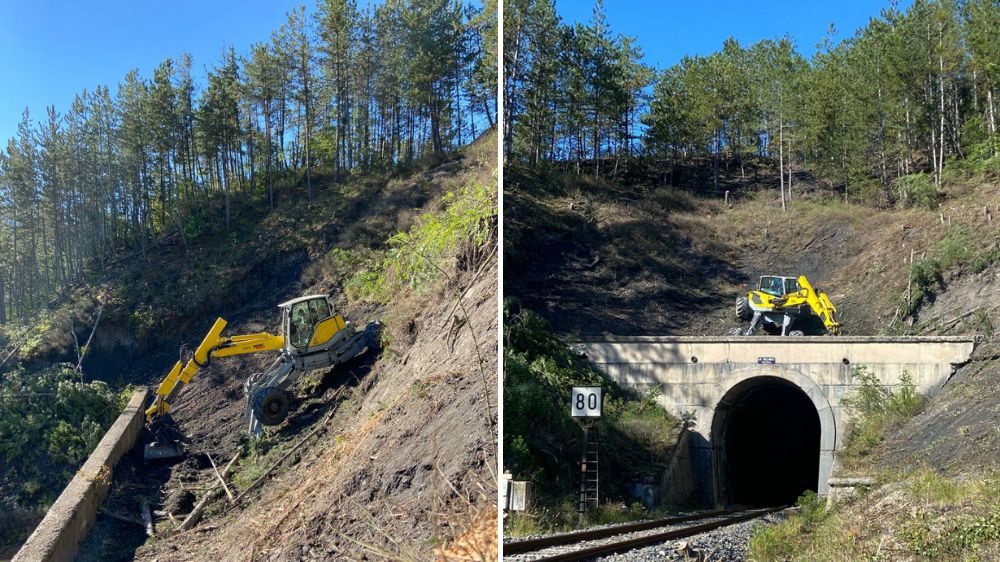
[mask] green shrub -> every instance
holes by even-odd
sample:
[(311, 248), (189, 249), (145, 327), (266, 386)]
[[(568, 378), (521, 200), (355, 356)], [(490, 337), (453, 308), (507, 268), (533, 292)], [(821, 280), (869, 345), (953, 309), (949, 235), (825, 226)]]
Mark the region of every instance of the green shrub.
[(62, 489), (68, 478), (97, 445), (104, 433), (122, 411), (131, 393), (130, 387), (115, 393), (105, 382), (80, 383), (72, 366), (64, 364), (48, 369), (30, 372), (21, 368), (5, 373), (0, 382), (0, 458), (5, 467), (0, 479), (0, 485), (18, 482), (35, 482), (33, 486), (19, 486), (19, 498), (29, 503), (50, 500)]
[(975, 240), (966, 228), (959, 226), (947, 228), (942, 239), (935, 245), (934, 254), (941, 270), (947, 270), (953, 267), (966, 264), (974, 254)]
[(802, 543), (813, 530), (824, 523), (828, 516), (825, 500), (812, 491), (807, 491), (798, 498), (796, 504), (798, 508), (797, 512), (780, 522), (772, 525), (762, 525), (754, 533), (749, 542), (750, 560), (766, 561), (791, 559), (793, 554), (800, 548)]
[(986, 139), (981, 142), (969, 146), (967, 154), (966, 160), (971, 166), (974, 173), (988, 176), (995, 179), (1000, 177), (1000, 145), (1000, 138)]
[(1000, 247), (984, 251), (977, 255), (972, 264), (972, 268), (975, 273), (979, 273), (985, 270), (1000, 259)]
[(850, 417), (851, 427), (844, 450), (843, 462), (847, 466), (856, 465), (871, 453), (889, 431), (900, 426), (921, 411), (926, 402), (926, 397), (917, 392), (910, 373), (905, 371), (901, 376), (899, 389), (895, 392), (881, 384), (877, 377), (865, 366), (856, 366), (853, 371), (852, 377), (859, 385), (854, 394), (844, 399), (843, 403)]
[(898, 204), (904, 207), (915, 207), (927, 209), (932, 209), (936, 207), (939, 196), (937, 189), (930, 177), (921, 172), (919, 173), (900, 177), (896, 182), (895, 187)]
[(387, 240), (387, 248), (380, 257), (370, 260), (369, 264), (347, 282), (346, 287), (350, 298), (381, 302), (385, 302), (403, 288), (420, 291), (439, 278), (442, 270), (449, 270), (448, 262), (470, 247), (483, 247), (493, 235), (497, 216), (496, 191), (492, 187), (471, 182), (457, 192), (449, 192), (444, 196), (445, 209), (438, 213), (424, 213), (408, 231), (398, 233)]
[(930, 256), (913, 262), (909, 269), (909, 281), (913, 285), (909, 303), (903, 303), (904, 316), (918, 309), (926, 295), (933, 292), (936, 287), (943, 284), (943, 272), (972, 263), (973, 270), (977, 267), (987, 268), (993, 258), (988, 253), (976, 256), (975, 249), (976, 243), (974, 237), (962, 225), (948, 228), (932, 250)]

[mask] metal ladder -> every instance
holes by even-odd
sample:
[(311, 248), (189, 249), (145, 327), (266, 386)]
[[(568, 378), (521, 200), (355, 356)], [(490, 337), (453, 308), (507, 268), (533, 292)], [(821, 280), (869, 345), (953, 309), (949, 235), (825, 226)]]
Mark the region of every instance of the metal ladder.
[(599, 505), (599, 436), (597, 427), (585, 428), (585, 449), (583, 458), (581, 462), (581, 481), (578, 505), (578, 512), (587, 512), (591, 506), (596, 509)]

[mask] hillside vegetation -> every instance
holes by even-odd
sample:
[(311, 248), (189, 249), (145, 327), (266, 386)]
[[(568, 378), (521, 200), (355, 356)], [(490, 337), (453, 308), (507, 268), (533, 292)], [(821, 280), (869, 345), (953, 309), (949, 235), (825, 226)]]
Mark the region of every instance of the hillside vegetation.
[[(247, 442), (243, 425), (243, 380), (273, 360), (271, 353), (217, 360), (192, 381), (173, 413), (179, 429), (188, 439), (188, 459), (177, 465), (143, 465), (140, 446), (119, 465), (106, 509), (134, 515), (142, 498), (177, 514), (185, 513), (214, 477), (206, 453), (219, 463), (241, 450), (232, 487), (237, 491), (248, 486), (301, 437), (317, 428), (316, 438), (296, 455), (295, 470), (306, 470), (316, 458), (316, 470), (341, 472), (342, 480), (327, 471), (309, 497), (318, 500), (321, 490), (364, 506), (389, 528), (401, 523), (387, 514), (409, 501), (413, 518), (394, 535), (408, 537), (416, 559), (480, 524), (495, 504), (495, 414), (496, 270), (495, 134), (488, 134), (457, 154), (416, 164), (408, 170), (315, 185), (312, 202), (306, 200), (303, 186), (285, 189), (298, 196), (277, 201), (274, 212), (245, 213), (229, 227), (209, 228), (186, 244), (166, 244), (118, 261), (96, 282), (70, 291), (23, 330), (29, 334), (45, 329), (50, 336), (25, 342), (16, 355), (20, 367), (4, 375), (4, 389), (20, 380), (45, 381), (36, 366), (77, 356), (68, 325), (58, 319), (90, 313), (75, 329), (88, 332), (102, 302), (104, 310), (83, 364), (89, 385), (74, 384), (73, 389), (97, 388), (117, 406), (112, 390), (125, 383), (155, 385), (164, 376), (182, 343), (200, 340), (217, 315), (228, 319), (227, 333), (279, 332), (277, 303), (304, 294), (331, 293), (340, 313), (357, 326), (377, 318), (385, 324), (382, 356), (367, 355), (331, 373), (312, 373), (297, 388), (289, 421), (258, 443)], [(49, 485), (33, 497), (18, 491), (22, 472), (5, 472), (4, 503), (22, 511), (18, 535), (24, 536), (71, 475), (74, 464), (34, 463)], [(141, 528), (100, 517), (80, 555), (85, 560), (130, 560), (145, 540)], [(59, 412), (52, 415), (56, 438), (87, 444), (94, 425)], [(374, 549), (396, 548), (369, 524), (347, 534)], [(330, 553), (368, 552), (365, 546), (339, 538)], [(260, 535), (268, 548), (291, 547), (269, 535)], [(97, 406), (74, 414), (98, 411), (113, 420), (117, 410)], [(352, 512), (343, 505), (328, 513), (332, 522)], [(329, 501), (311, 508), (316, 519), (331, 509)], [(243, 504), (253, 511), (260, 497), (250, 495)], [(170, 521), (157, 524), (160, 535), (170, 533)], [(267, 498), (275, 489), (267, 483), (257, 492)], [(16, 471), (28, 470), (28, 464), (12, 458)], [(165, 538), (151, 548), (173, 550)], [(457, 435), (450, 428), (460, 425), (470, 430)], [(181, 267), (154, 267), (150, 264), (185, 264)], [(368, 494), (384, 495), (383, 504)]]
[(513, 535), (533, 532), (541, 528), (573, 527), (581, 524), (577, 515), (578, 465), (585, 443), (583, 426), (566, 414), (572, 386), (600, 386), (606, 391), (601, 416), (592, 426), (600, 434), (601, 495), (608, 508), (589, 515), (597, 521), (613, 514), (623, 502), (632, 505), (633, 517), (644, 516), (646, 506), (628, 494), (626, 485), (648, 475), (658, 477), (666, 467), (680, 427), (679, 421), (656, 403), (651, 396), (642, 396), (623, 388), (570, 349), (567, 343), (554, 334), (546, 320), (530, 310), (522, 309), (516, 299), (509, 299), (504, 306), (504, 363), (505, 467), (519, 480), (532, 482), (534, 508), (530, 513), (512, 515), (505, 531)]

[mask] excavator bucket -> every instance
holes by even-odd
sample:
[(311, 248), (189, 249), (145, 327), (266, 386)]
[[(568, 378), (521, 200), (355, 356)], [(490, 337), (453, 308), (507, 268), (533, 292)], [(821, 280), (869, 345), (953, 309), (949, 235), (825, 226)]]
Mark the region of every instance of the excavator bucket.
[(155, 441), (145, 445), (144, 450), (144, 461), (166, 460), (183, 457), (184, 453), (183, 447), (179, 443), (166, 441), (161, 442)]
[(174, 459), (183, 457), (185, 452), (182, 442), (185, 437), (170, 424), (174, 423), (168, 417), (155, 420), (147, 427), (149, 440), (144, 447), (144, 460), (148, 462)]

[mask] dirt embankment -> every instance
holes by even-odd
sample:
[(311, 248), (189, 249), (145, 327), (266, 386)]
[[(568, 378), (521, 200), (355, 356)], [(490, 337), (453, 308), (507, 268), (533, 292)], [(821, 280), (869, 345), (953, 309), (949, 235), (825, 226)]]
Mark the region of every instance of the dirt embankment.
[[(238, 495), (305, 436), (315, 431), (314, 437), (275, 469), (272, 476), (234, 506), (224, 497), (209, 506), (199, 528), (171, 536), (176, 523), (164, 517), (157, 522), (158, 538), (147, 541), (141, 527), (103, 514), (81, 549), (79, 560), (186, 560), (361, 559), (375, 551), (417, 560), (427, 559), (435, 548), (463, 533), (466, 547), (484, 545), (480, 531), (486, 518), (495, 530), (497, 275), (495, 250), (459, 256), (447, 278), (418, 295), (403, 291), (384, 307), (346, 299), (342, 285), (394, 233), (408, 229), (420, 213), (442, 211), (447, 193), (469, 183), (495, 184), (495, 136), (488, 135), (445, 162), (398, 177), (364, 179), (317, 189), (313, 202), (291, 202), (260, 223), (245, 261), (232, 256), (219, 267), (226, 272), (214, 291), (230, 297), (198, 306), (178, 303), (183, 330), (164, 334), (165, 341), (129, 364), (132, 379), (155, 386), (176, 359), (180, 341), (198, 343), (217, 315), (230, 321), (225, 333), (280, 332), (277, 302), (303, 294), (334, 293), (338, 312), (360, 327), (377, 318), (385, 323), (386, 347), (380, 354), (366, 354), (338, 368), (311, 373), (294, 387), (290, 417), (257, 445), (248, 442), (244, 425), (244, 380), (274, 361), (273, 353), (216, 359), (189, 384), (171, 412), (189, 453), (176, 464), (144, 464), (139, 446), (118, 465), (105, 511), (127, 518), (138, 519), (140, 500), (147, 499), (156, 511), (183, 517), (217, 480), (208, 457), (221, 467), (239, 451), (243, 456), (234, 467), (230, 485)], [(148, 259), (180, 255), (185, 249), (167, 246)], [(192, 290), (179, 283), (164, 285), (178, 295)], [(455, 294), (466, 289), (462, 300), (469, 317), (455, 303)], [(144, 284), (162, 281), (163, 269), (156, 270)], [(193, 260), (203, 260), (200, 249), (191, 249)], [(200, 322), (189, 316), (192, 306), (199, 310)]]
[(733, 303), (737, 295), (755, 286), (760, 274), (805, 275), (834, 300), (847, 335), (868, 335), (912, 329), (903, 306), (908, 289), (909, 263), (941, 254), (941, 239), (958, 232), (970, 248), (966, 261), (950, 265), (912, 317), (914, 326), (962, 308), (957, 301), (996, 300), (999, 296), (969, 270), (975, 254), (986, 252), (999, 232), (982, 208), (994, 208), (999, 189), (993, 184), (980, 182), (974, 189), (962, 184), (945, 192), (940, 209), (877, 209), (851, 203), (805, 174), (795, 174), (793, 196), (786, 212), (781, 209), (776, 178), (766, 178), (730, 191), (730, 199), (679, 188), (611, 184), (585, 176), (527, 170), (515, 167), (507, 172), (505, 211), (506, 245), (505, 294), (520, 298), (525, 306), (544, 314), (558, 331), (569, 334), (676, 335), (725, 335), (734, 325)]
[[(472, 283), (463, 297), (469, 316), (456, 309), (452, 289), (446, 288), (409, 308), (414, 314), (400, 332), (411, 340), (400, 342), (352, 385), (330, 422), (320, 415), (315, 423), (327, 425), (314, 442), (297, 453), (295, 459), (248, 500), (233, 508), (223, 505), (225, 513), (206, 522), (201, 531), (166, 537), (136, 551), (137, 558), (163, 560), (274, 560), (378, 558), (379, 552), (414, 561), (429, 558), (434, 547), (467, 530), (479, 513), (488, 513), (495, 498), (494, 446), (496, 399), (496, 267), (495, 258), (474, 280), (471, 273), (462, 278), (459, 290)], [(212, 482), (209, 474), (202, 474), (201, 484)], [(292, 418), (305, 415), (300, 409)]]

